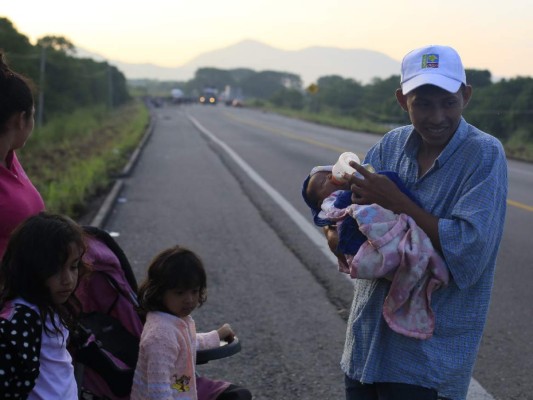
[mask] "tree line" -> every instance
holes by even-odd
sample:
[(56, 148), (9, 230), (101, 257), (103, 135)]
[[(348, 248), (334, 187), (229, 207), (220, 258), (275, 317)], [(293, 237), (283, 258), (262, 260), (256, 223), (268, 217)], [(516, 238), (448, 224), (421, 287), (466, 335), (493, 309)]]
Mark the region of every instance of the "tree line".
[(0, 17), (0, 49), (11, 68), (31, 79), (35, 87), (36, 96), (36, 118), (38, 123), (43, 123), (55, 116), (70, 113), (79, 108), (105, 105), (110, 108), (122, 105), (130, 99), (126, 78), (122, 72), (108, 63), (75, 57), (75, 46), (66, 38), (59, 36), (45, 36), (37, 40), (35, 45), (31, 44), (28, 37), (18, 32), (10, 20), (6, 18)]

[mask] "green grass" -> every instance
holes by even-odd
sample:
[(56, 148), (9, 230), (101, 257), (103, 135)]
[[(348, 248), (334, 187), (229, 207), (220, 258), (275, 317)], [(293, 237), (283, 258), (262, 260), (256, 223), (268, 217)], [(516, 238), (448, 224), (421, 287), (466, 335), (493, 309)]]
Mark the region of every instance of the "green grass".
[(67, 214), (74, 218), (84, 212), (88, 200), (109, 188), (114, 176), (119, 173), (140, 141), (149, 123), (148, 110), (138, 99), (129, 104), (110, 112), (103, 107), (79, 110), (71, 114), (59, 117), (49, 122), (41, 129), (35, 131), (25, 147), (17, 152), (28, 175), (43, 197), (46, 207), (49, 211)]
[(286, 108), (282, 108), (273, 106), (268, 103), (260, 103), (259, 108), (290, 117), (312, 122), (323, 125), (361, 132), (380, 134), (383, 134), (391, 128), (387, 125), (378, 123), (367, 120), (362, 120), (351, 117), (345, 116), (331, 112), (325, 111), (318, 113), (312, 112), (305, 110), (295, 110)]
[(504, 145), (506, 153), (508, 157), (529, 162), (533, 162), (533, 142), (531, 139), (531, 132), (523, 130), (515, 133)]

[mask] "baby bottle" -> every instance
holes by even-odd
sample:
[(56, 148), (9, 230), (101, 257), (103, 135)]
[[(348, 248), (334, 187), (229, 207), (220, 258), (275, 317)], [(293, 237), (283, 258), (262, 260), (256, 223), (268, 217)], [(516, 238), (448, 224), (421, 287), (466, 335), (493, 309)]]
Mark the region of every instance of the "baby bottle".
[(358, 156), (354, 153), (350, 152), (345, 152), (340, 155), (338, 160), (333, 167), (332, 172), (332, 179), (333, 183), (340, 185), (344, 184), (348, 179), (347, 175), (351, 175), (355, 173), (355, 169), (348, 164), (352, 161), (354, 161), (359, 164), (360, 160)]

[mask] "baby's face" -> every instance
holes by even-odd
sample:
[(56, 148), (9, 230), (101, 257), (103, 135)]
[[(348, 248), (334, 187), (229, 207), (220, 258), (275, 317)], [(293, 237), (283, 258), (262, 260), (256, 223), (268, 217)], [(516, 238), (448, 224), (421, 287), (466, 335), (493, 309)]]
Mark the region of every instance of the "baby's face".
[(332, 176), (331, 172), (325, 171), (321, 171), (316, 173), (310, 178), (307, 189), (307, 196), (310, 202), (317, 205), (315, 206), (319, 209), (323, 201), (328, 196), (335, 191), (340, 190), (350, 190), (350, 186), (348, 182), (341, 185), (336, 185), (331, 178)]

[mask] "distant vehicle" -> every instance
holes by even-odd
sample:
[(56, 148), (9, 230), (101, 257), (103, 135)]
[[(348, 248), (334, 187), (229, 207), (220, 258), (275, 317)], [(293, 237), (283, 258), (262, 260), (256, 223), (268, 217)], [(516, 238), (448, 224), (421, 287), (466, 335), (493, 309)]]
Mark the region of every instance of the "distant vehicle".
[(184, 103), (184, 94), (182, 90), (177, 88), (171, 90), (171, 98), (173, 103), (176, 104), (181, 104), (183, 101)]
[(231, 103), (232, 106), (235, 107), (243, 107), (243, 103), (242, 100), (238, 99), (234, 99)]
[(199, 98), (199, 100), (200, 104), (209, 105), (216, 105), (217, 103), (217, 95), (218, 91), (215, 89), (209, 88), (205, 88)]
[(164, 104), (163, 100), (161, 98), (155, 97), (153, 97), (149, 99), (150, 104), (154, 107), (159, 108), (163, 106)]
[(244, 105), (242, 100), (240, 99), (227, 99), (229, 100), (225, 100), (224, 104), (227, 106), (238, 107), (243, 107)]

